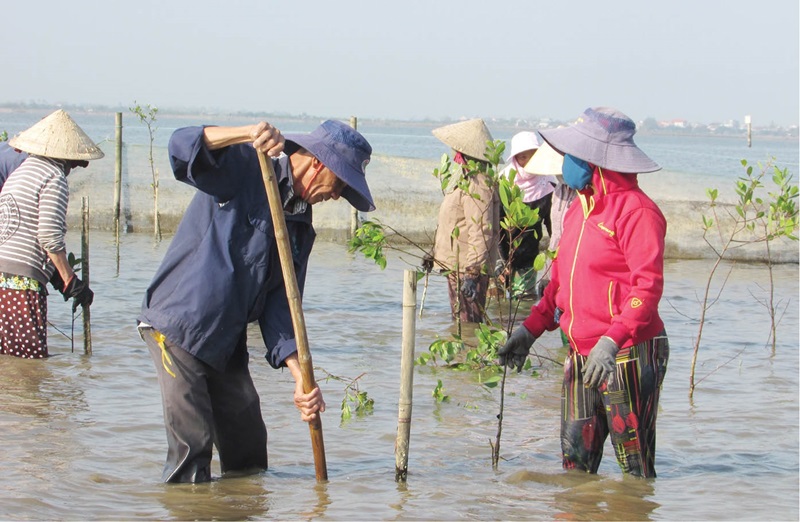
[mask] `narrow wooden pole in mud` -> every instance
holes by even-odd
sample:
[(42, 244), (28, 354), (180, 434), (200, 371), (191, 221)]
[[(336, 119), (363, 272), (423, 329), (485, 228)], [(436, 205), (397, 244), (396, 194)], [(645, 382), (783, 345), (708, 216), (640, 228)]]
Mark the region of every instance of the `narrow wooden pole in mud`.
[(417, 288), (417, 272), (413, 270), (405, 270), (404, 275), (403, 300), (403, 317), (402, 340), (400, 392), (397, 435), (395, 447), (396, 469), (396, 481), (405, 482), (407, 478), (409, 441), (410, 437), (413, 390), (413, 378), (415, 343), (416, 292)]
[[(271, 161), (262, 152), (258, 151), (258, 158), (272, 218), (277, 246), (296, 340), (298, 360), (300, 365), (303, 381), (304, 392), (309, 393), (316, 387), (311, 356), (308, 344), (306, 325), (304, 319), (300, 294), (293, 263), (293, 258), (277, 181)], [(315, 466), (317, 482), (327, 481), (327, 471), (320, 413), (318, 412), (315, 419), (309, 423)]]
[[(89, 198), (85, 196), (82, 199), (82, 230), (81, 253), (81, 278), (87, 286), (90, 284), (89, 259)], [(92, 350), (90, 314), (90, 305), (83, 303), (82, 308), (84, 339), (84, 353), (91, 356)]]
[(113, 209), (115, 238), (119, 243), (120, 227), (120, 213), (121, 195), (122, 173), (122, 113), (118, 111), (115, 115), (115, 166), (114, 189)]
[[(350, 233), (350, 237), (353, 238), (359, 226), (359, 218), (358, 211), (355, 207), (351, 207), (351, 216)], [(351, 115), (350, 122), (350, 126), (355, 130), (357, 130), (357, 117)]]

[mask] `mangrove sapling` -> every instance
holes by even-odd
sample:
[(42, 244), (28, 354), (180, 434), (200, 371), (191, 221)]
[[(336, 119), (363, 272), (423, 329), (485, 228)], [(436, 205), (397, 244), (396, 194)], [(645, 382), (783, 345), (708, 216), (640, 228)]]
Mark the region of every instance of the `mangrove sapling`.
[[(779, 304), (774, 301), (773, 260), (771, 246), (774, 241), (780, 238), (797, 241), (798, 215), (797, 203), (798, 187), (791, 183), (792, 178), (787, 169), (779, 169), (771, 160), (764, 166), (759, 165), (759, 171), (755, 171), (746, 160), (741, 160), (747, 174), (736, 181), (735, 188), (737, 200), (732, 207), (722, 207), (717, 203), (718, 189), (708, 189), (707, 194), (710, 200), (711, 217), (703, 215), (703, 239), (716, 256), (707, 279), (701, 303), (698, 331), (694, 344), (690, 373), (689, 398), (693, 397), (694, 390), (701, 380), (695, 380), (695, 370), (703, 332), (709, 310), (719, 300), (732, 268), (728, 272), (712, 298), (712, 284), (723, 262), (727, 260), (732, 250), (755, 244), (763, 244), (765, 249), (765, 262), (769, 275), (768, 298), (758, 301), (767, 308), (770, 319), (770, 330), (769, 339), (775, 352)], [(760, 195), (764, 189), (763, 180), (769, 171), (777, 191), (768, 193), (766, 199)]]
[(437, 384), (432, 392), (432, 396), (433, 396), (437, 403), (448, 402), (450, 398), (447, 394), (444, 393), (444, 389), (443, 384), (441, 379), (437, 380)]
[(363, 373), (354, 378), (341, 377), (332, 374), (320, 367), (315, 367), (315, 370), (319, 370), (326, 374), (325, 381), (334, 380), (345, 383), (344, 394), (341, 404), (341, 421), (343, 425), (352, 418), (354, 412), (359, 417), (365, 416), (373, 413), (374, 407), (374, 399), (368, 396), (367, 392), (360, 389), (358, 381), (367, 373)]
[(143, 107), (138, 104), (134, 100), (134, 106), (129, 108), (139, 119), (147, 127), (149, 139), (149, 149), (148, 156), (152, 177), (152, 183), (154, 206), (154, 235), (156, 240), (160, 241), (162, 237), (160, 225), (160, 218), (158, 198), (159, 180), (159, 175), (158, 170), (155, 166), (153, 152), (156, 127), (155, 125), (158, 108), (148, 104)]
[[(496, 363), (498, 349), (506, 340), (516, 321), (524, 290), (524, 282), (518, 279), (508, 270), (515, 251), (521, 244), (522, 235), (539, 221), (538, 210), (533, 210), (522, 202), (522, 192), (514, 182), (515, 170), (508, 179), (496, 175), (506, 145), (500, 140), (488, 143), (485, 156), (489, 164), (488, 168), (470, 159), (465, 168), (454, 165), (447, 154), (442, 155), (439, 167), (434, 170), (433, 175), (438, 178), (443, 195), (449, 190), (461, 190), (469, 197), (479, 199), (478, 195), (470, 191), (470, 179), (484, 172), (488, 181), (498, 192), (504, 215), (499, 225), (512, 234), (507, 263), (499, 272), (510, 274), (508, 298), (509, 302), (508, 317), (504, 317), (501, 306), (499, 322), (504, 328), (496, 328), (488, 315), (475, 331), (477, 341), (476, 346), (468, 346), (462, 336), (460, 319), (456, 313), (456, 333), (446, 338), (433, 341), (427, 351), (415, 359), (415, 365), (443, 366), (448, 369), (475, 372), (480, 383), (489, 388), (500, 387), (502, 397), (505, 387), (505, 370)], [(377, 221), (367, 221), (357, 230), (349, 244), (350, 251), (359, 251), (385, 269), (386, 264), (384, 250), (391, 248), (402, 251), (389, 243), (385, 230), (395, 230)], [(458, 266), (448, 266), (440, 260), (434, 258), (433, 262), (439, 275), (456, 274), (457, 288), (461, 285)], [(493, 454), (493, 463), (496, 467), (499, 456), (503, 401), (501, 396), (501, 410), (498, 416), (498, 428), (495, 442), (491, 443)], [(449, 398), (444, 392), (443, 381), (439, 380), (432, 394), (437, 402), (444, 402)], [(502, 286), (494, 267), (482, 267), (482, 273), (489, 275), (496, 289)], [(538, 255), (533, 267), (539, 272), (544, 267), (546, 257), (543, 253)], [(448, 232), (453, 241), (457, 240), (461, 232), (457, 226)], [(407, 241), (412, 244), (421, 259), (427, 252), (425, 248)], [(523, 367), (527, 374), (532, 368), (532, 362), (528, 359)], [(418, 277), (428, 277), (428, 272), (420, 269)]]

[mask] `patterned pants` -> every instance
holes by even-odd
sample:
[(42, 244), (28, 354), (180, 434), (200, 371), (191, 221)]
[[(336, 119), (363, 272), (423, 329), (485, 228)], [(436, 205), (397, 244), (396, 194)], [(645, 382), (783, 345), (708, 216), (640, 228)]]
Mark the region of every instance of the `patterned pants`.
[(566, 359), (562, 392), (562, 413), (561, 440), (564, 469), (576, 469), (596, 473), (602, 458), (604, 441), (610, 435), (618, 463), (624, 473), (646, 478), (655, 477), (656, 420), (660, 391), (669, 358), (669, 344), (665, 333), (627, 349), (620, 350), (616, 359), (616, 376), (614, 384), (609, 387), (605, 382), (598, 388), (586, 388), (583, 383), (582, 369), (586, 361), (585, 357), (571, 349)]
[(0, 354), (4, 354), (24, 358), (44, 358), (48, 357), (46, 320), (47, 316), (47, 298), (46, 293), (33, 290), (20, 290), (5, 288), (0, 288)]

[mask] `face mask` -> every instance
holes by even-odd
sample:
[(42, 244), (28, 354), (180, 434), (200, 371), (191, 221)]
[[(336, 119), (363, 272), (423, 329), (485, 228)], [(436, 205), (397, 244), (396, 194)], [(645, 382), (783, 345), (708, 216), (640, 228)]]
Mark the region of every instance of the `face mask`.
[(575, 190), (582, 190), (591, 182), (593, 170), (587, 162), (565, 153), (562, 168), (564, 183)]

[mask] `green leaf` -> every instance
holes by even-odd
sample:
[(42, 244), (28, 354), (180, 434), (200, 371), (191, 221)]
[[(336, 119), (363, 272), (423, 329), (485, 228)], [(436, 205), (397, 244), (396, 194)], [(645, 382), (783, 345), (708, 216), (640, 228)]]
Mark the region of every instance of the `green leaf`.
[(501, 381), (502, 377), (498, 375), (496, 375), (484, 380), (482, 384), (488, 388), (493, 388), (497, 386)]
[(535, 257), (534, 263), (534, 268), (537, 272), (541, 272), (545, 266), (547, 257), (546, 253), (542, 252)]

